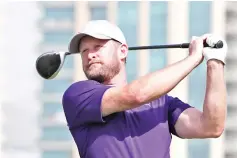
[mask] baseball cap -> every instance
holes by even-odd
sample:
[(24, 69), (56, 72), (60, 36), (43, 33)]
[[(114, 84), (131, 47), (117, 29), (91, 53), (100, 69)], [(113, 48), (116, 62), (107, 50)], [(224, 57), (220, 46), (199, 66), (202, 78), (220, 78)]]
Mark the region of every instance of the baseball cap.
[(83, 30), (74, 36), (72, 38), (69, 45), (69, 52), (72, 53), (77, 53), (79, 48), (80, 40), (85, 36), (91, 36), (98, 39), (113, 39), (123, 44), (126, 44), (126, 40), (124, 35), (121, 30), (118, 26), (106, 20), (91, 20), (93, 21), (89, 21), (85, 26)]

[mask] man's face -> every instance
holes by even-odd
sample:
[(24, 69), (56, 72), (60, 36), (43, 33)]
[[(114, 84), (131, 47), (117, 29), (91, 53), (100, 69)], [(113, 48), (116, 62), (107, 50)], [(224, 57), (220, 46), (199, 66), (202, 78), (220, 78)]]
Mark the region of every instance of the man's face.
[(97, 39), (89, 36), (85, 36), (87, 37), (82, 38), (79, 49), (81, 54), (83, 67), (83, 70), (85, 74), (88, 79), (97, 81), (101, 83), (111, 80), (114, 76), (118, 74), (120, 70), (120, 65), (121, 63), (118, 56), (119, 44), (112, 40), (103, 40)]

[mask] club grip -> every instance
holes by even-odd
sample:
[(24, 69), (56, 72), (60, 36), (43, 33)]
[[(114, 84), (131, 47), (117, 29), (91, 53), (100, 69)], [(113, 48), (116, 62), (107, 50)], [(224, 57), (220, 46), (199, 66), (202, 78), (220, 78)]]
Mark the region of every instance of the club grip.
[[(209, 40), (210, 43), (206, 43), (208, 42), (205, 40), (203, 42), (204, 47), (220, 48), (224, 47), (223, 46), (223, 41), (219, 40), (219, 41), (215, 43), (211, 43), (211, 40), (210, 42)], [(189, 48), (190, 43), (182, 43), (180, 47), (183, 48)]]
[(223, 47), (223, 43), (220, 39), (218, 42), (212, 42), (210, 39), (209, 41), (205, 40), (204, 43), (204, 47), (208, 47), (217, 48), (222, 48)]

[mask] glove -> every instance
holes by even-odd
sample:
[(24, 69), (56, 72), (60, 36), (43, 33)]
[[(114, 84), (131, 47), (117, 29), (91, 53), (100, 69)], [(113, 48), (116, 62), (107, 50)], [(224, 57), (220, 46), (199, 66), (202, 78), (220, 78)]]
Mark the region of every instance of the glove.
[[(206, 40), (207, 44), (211, 47), (206, 47), (203, 49), (203, 53), (204, 57), (206, 60), (207, 61), (211, 59), (215, 59), (223, 62), (224, 66), (226, 63), (226, 61), (225, 61), (228, 49), (227, 44), (225, 40), (215, 36), (211, 35), (209, 35)], [(223, 43), (223, 47), (221, 48), (212, 48), (220, 39)]]

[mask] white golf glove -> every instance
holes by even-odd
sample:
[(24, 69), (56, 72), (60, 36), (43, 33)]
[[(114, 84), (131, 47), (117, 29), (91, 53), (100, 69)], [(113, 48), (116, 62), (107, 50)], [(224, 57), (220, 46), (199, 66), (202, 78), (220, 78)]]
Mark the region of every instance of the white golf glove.
[[(203, 50), (203, 54), (206, 60), (207, 61), (211, 59), (216, 59), (222, 61), (224, 64), (225, 66), (226, 62), (227, 61), (225, 61), (228, 49), (227, 44), (225, 40), (215, 36), (211, 35), (209, 36), (208, 36), (206, 40), (207, 44), (209, 44), (211, 47), (205, 47)], [(212, 48), (220, 39), (223, 43), (223, 47), (221, 48)]]

